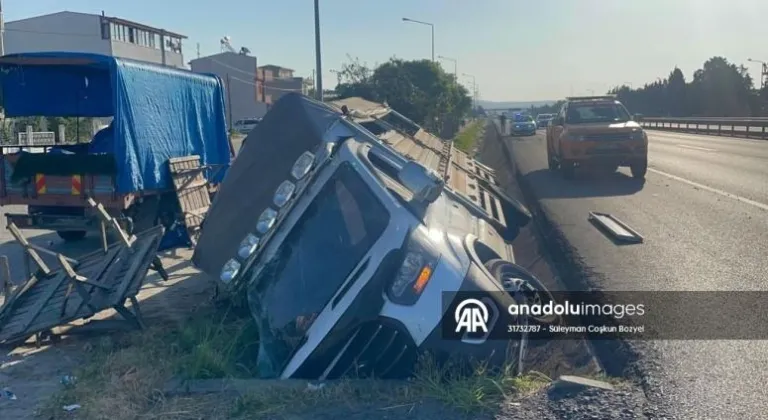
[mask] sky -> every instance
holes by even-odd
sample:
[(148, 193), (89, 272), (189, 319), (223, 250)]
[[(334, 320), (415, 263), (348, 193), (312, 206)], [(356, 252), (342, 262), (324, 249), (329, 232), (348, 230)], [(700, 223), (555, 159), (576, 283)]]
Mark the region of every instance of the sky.
[[(599, 94), (616, 85), (627, 84), (637, 87), (665, 76), (677, 65), (688, 78), (710, 57), (718, 55), (748, 67), (755, 80), (759, 81), (760, 64), (746, 62), (750, 58), (768, 61), (768, 28), (763, 17), (768, 16), (768, 0), (473, 0), (320, 0), (323, 82), (327, 89), (337, 84), (334, 72), (351, 56), (372, 67), (393, 57), (405, 59), (431, 58), (431, 27), (402, 21), (404, 17), (433, 23), (435, 30), (435, 55), (456, 59), (460, 81), (469, 86), (474, 75), (482, 99), (496, 101), (556, 100), (569, 95)], [(186, 62), (197, 57), (197, 45), (202, 56), (220, 52), (220, 38), (229, 35), (236, 50), (245, 45), (262, 64), (274, 64), (295, 69), (297, 76), (310, 76), (315, 66), (314, 21), (313, 0), (303, 0), (1, 0), (6, 21), (65, 10), (115, 16), (187, 35), (183, 48)], [(454, 72), (453, 61), (439, 60), (448, 72)]]

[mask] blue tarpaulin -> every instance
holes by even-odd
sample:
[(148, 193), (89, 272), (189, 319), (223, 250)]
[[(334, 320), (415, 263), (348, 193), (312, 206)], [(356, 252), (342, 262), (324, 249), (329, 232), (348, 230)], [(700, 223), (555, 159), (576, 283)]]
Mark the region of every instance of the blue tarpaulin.
[[(226, 130), (223, 87), (220, 79), (214, 76), (95, 54), (62, 52), (16, 54), (0, 57), (0, 75), (6, 117), (37, 116), (66, 117), (113, 117), (114, 130), (111, 149), (117, 162), (117, 193), (173, 188), (166, 162), (170, 158), (199, 154), (203, 165), (230, 165), (229, 143)], [(223, 179), (225, 169), (218, 173), (216, 181)]]

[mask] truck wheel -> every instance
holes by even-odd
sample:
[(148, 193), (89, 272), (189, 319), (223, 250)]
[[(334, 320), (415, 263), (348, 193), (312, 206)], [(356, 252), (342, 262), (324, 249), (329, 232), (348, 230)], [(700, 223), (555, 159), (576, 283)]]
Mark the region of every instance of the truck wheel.
[(86, 236), (87, 231), (56, 231), (57, 235), (66, 242), (73, 242), (81, 240)]
[(568, 179), (572, 179), (574, 177), (575, 173), (575, 166), (573, 162), (565, 161), (561, 161), (559, 164), (559, 168), (564, 178)]
[(557, 161), (555, 160), (553, 155), (549, 148), (547, 148), (548, 169), (553, 171), (558, 169), (559, 166)]
[[(551, 301), (555, 301), (554, 297), (543, 284), (534, 275), (524, 268), (516, 264), (500, 259), (493, 259), (488, 261), (484, 264), (493, 277), (501, 283), (504, 288), (518, 303), (539, 304), (543, 305)], [(559, 323), (560, 319), (559, 315), (554, 314), (550, 315), (531, 316), (531, 320), (535, 323), (549, 325)]]
[(647, 172), (647, 161), (643, 161), (630, 165), (630, 167), (633, 178), (638, 179), (644, 179)]

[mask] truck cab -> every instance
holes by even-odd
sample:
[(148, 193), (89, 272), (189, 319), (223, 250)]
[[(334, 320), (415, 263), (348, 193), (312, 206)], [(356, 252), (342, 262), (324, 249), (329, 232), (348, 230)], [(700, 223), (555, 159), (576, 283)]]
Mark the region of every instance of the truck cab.
[(477, 359), (507, 360), (510, 349), (520, 358), (524, 348), (524, 336), (516, 341), (488, 339), (488, 334), (445, 340), (441, 327), (453, 295), (460, 292), (482, 292), (490, 308), (506, 308), (519, 290), (548, 293), (534, 276), (515, 263), (511, 240), (531, 216), (524, 206), (502, 193), (490, 170), (386, 106), (353, 97), (327, 105), (297, 94), (283, 96), (250, 134), (257, 140), (245, 142), (210, 208), (192, 260), (196, 266), (217, 279), (221, 288), (236, 300), (245, 298), (260, 332), (259, 375), (263, 377), (333, 379), (352, 373), (364, 376), (399, 377), (412, 368), (418, 355), (425, 350), (444, 358), (459, 354)]
[(620, 166), (629, 166), (634, 178), (644, 179), (647, 170), (648, 154), (648, 138), (642, 127), (633, 118), (621, 102), (613, 96), (597, 96), (595, 97), (575, 97), (567, 98), (560, 111), (551, 121), (546, 130), (548, 165), (550, 170), (560, 170), (565, 177), (572, 177), (576, 168), (599, 167), (614, 171)]

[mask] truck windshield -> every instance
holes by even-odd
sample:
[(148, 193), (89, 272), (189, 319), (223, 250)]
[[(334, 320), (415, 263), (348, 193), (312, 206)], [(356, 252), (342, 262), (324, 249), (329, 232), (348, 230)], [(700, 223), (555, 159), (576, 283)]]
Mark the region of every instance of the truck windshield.
[(600, 122), (628, 122), (631, 118), (629, 114), (624, 107), (618, 104), (585, 104), (583, 105), (571, 105), (568, 109), (566, 120), (567, 124), (602, 123)]
[(258, 275), (250, 281), (249, 299), (251, 310), (259, 328), (261, 345), (260, 364), (260, 377), (277, 376), (298, 348), (315, 319), (388, 226), (390, 214), (349, 163), (343, 163), (327, 183), (282, 243), (276, 255)]

